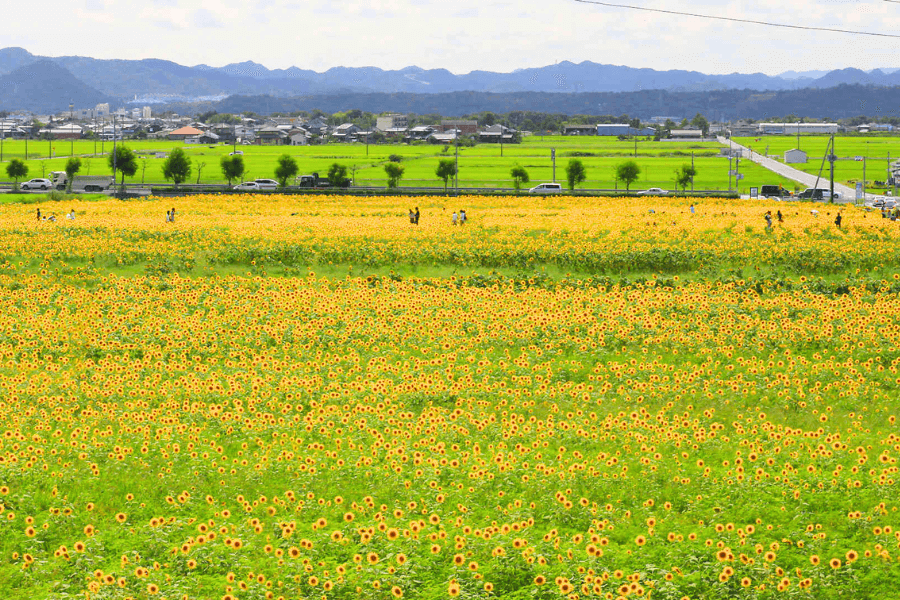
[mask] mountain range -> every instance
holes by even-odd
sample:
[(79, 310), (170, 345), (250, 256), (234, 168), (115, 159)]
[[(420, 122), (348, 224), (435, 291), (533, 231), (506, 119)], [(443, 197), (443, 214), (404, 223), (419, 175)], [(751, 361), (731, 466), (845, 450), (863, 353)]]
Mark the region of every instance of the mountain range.
[(738, 73), (714, 75), (684, 70), (659, 71), (651, 69), (599, 64), (587, 60), (578, 64), (567, 61), (539, 68), (520, 69), (509, 73), (474, 71), (464, 74), (454, 74), (445, 69), (424, 69), (412, 66), (397, 70), (385, 70), (375, 67), (335, 67), (321, 73), (295, 67), (273, 70), (251, 61), (216, 67), (206, 65), (186, 66), (160, 59), (113, 60), (74, 56), (49, 57), (37, 56), (21, 48), (0, 49), (0, 109), (51, 112), (66, 110), (71, 103), (77, 108), (89, 108), (102, 101), (117, 103), (158, 104), (213, 102), (235, 95), (280, 98), (321, 96), (407, 93), (418, 95), (475, 92), (495, 94), (542, 93), (605, 93), (662, 90), (670, 92), (707, 92), (738, 89), (766, 92), (829, 88), (845, 84), (894, 87), (900, 85), (900, 70), (891, 69), (866, 71), (851, 68), (826, 72), (787, 72), (777, 76)]

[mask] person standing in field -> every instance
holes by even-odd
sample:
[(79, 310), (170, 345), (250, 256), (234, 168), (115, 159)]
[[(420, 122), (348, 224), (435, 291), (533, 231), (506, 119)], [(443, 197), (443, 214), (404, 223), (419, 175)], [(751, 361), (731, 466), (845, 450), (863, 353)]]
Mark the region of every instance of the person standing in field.
[(772, 227), (772, 218), (771, 211), (767, 211), (764, 218), (765, 218), (767, 225), (767, 229), (771, 229)]
[(37, 208), (36, 211), (37, 217), (37, 221), (41, 221), (41, 213), (40, 208)]
[(408, 217), (411, 224), (415, 224), (415, 214), (411, 208), (410, 208), (408, 212)]
[(465, 224), (467, 220), (467, 216), (465, 210), (460, 209), (460, 225), (464, 225)]
[(689, 209), (691, 214), (695, 214), (695, 206), (692, 204), (691, 204)]
[(170, 222), (174, 222), (175, 218), (175, 209), (174, 206), (171, 210), (170, 217)]
[(777, 213), (777, 219), (779, 223), (782, 223), (783, 221), (783, 216), (780, 210), (778, 210)]
[(835, 224), (839, 230), (841, 228), (842, 218), (842, 216), (840, 212), (838, 212), (835, 219)]
[(414, 220), (414, 224), (418, 225), (419, 223), (420, 214), (419, 207), (415, 207)]
[(451, 221), (453, 226), (457, 225), (458, 221), (458, 217), (456, 212), (454, 211), (452, 214)]

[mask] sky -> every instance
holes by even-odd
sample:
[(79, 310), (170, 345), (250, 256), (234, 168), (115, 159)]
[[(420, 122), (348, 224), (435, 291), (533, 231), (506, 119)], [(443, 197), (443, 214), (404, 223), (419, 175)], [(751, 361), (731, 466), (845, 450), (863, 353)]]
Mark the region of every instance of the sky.
[[(320, 72), (338, 66), (398, 69), (409, 66), (446, 69), (457, 74), (478, 70), (509, 72), (515, 69), (550, 65), (560, 61), (588, 61), (641, 68), (694, 70), (710, 74), (830, 70), (840, 68), (900, 68), (900, 37), (894, 38), (799, 30), (705, 19), (580, 3), (575, 0), (377, 0), (333, 2), (322, 0), (145, 0), (141, 3), (118, 0), (34, 0), (16, 5), (15, 23), (44, 25), (5, 27), (0, 37), (0, 47), (17, 46), (42, 56), (74, 55), (110, 59), (160, 58), (186, 65), (206, 64), (215, 67), (251, 60), (272, 69), (295, 66)], [(881, 0), (758, 0), (752, 1), (608, 0), (635, 6), (814, 27), (824, 27), (900, 35), (900, 3)]]

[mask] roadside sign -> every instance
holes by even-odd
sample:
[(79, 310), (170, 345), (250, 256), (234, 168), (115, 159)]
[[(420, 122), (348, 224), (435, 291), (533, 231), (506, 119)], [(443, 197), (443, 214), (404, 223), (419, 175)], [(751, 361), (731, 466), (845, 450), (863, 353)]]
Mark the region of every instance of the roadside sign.
[(750, 197), (751, 199), (756, 198), (758, 198), (758, 188), (754, 187), (750, 187)]
[(858, 201), (864, 199), (864, 194), (863, 183), (861, 182), (856, 182), (855, 191), (856, 200)]
[(744, 179), (744, 174), (739, 173), (735, 175), (736, 179), (736, 180), (740, 180)]
[(863, 157), (861, 156), (855, 156), (854, 160), (857, 161), (863, 161)]
[(554, 159), (555, 159), (555, 148), (552, 148), (551, 151), (551, 158)]

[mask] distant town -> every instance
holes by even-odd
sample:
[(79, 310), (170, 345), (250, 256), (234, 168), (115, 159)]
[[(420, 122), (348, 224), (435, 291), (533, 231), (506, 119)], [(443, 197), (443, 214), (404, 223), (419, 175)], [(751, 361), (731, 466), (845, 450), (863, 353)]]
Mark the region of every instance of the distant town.
[(862, 122), (859, 118), (833, 122), (818, 122), (808, 119), (784, 120), (777, 122), (757, 122), (750, 120), (731, 122), (710, 122), (699, 113), (689, 118), (684, 116), (657, 116), (644, 122), (624, 115), (618, 117), (515, 112), (501, 115), (485, 112), (461, 119), (448, 119), (441, 116), (392, 113), (376, 114), (355, 110), (330, 114), (318, 111), (263, 116), (253, 113), (223, 114), (212, 111), (190, 116), (179, 115), (169, 111), (156, 114), (150, 106), (112, 110), (107, 102), (88, 108), (75, 108), (49, 115), (36, 115), (28, 113), (0, 113), (0, 137), (7, 139), (47, 139), (56, 140), (83, 139), (105, 141), (116, 139), (163, 139), (191, 144), (289, 145), (296, 146), (327, 143), (501, 143), (514, 144), (531, 135), (650, 137), (660, 140), (703, 140), (710, 136), (741, 137), (760, 135), (782, 135), (893, 132), (896, 126), (890, 122)]

